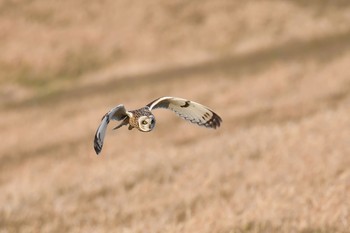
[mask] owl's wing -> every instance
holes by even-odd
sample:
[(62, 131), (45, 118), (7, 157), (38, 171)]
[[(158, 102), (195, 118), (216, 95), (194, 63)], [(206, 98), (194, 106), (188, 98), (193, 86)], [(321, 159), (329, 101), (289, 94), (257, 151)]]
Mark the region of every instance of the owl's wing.
[[(97, 129), (94, 139), (94, 148), (96, 152), (97, 155), (101, 152), (105, 135), (107, 126), (110, 121), (110, 120), (114, 120), (119, 121), (124, 120), (128, 117), (124, 105), (120, 104), (112, 109), (103, 116), (100, 124), (98, 128)], [(119, 125), (122, 126), (122, 125), (123, 124)]]
[(200, 125), (198, 126), (203, 126), (216, 129), (215, 128), (219, 127), (222, 120), (217, 114), (207, 107), (196, 102), (176, 97), (162, 97), (153, 101), (147, 105), (150, 110), (160, 108), (170, 109), (182, 118), (191, 122)]

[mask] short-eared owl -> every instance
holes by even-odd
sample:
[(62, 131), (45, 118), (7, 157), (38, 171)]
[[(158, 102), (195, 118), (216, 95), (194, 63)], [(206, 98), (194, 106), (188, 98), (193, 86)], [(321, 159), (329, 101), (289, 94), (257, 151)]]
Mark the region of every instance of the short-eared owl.
[(143, 132), (149, 132), (155, 127), (155, 118), (151, 111), (152, 109), (162, 108), (169, 109), (176, 113), (179, 116), (184, 119), (200, 126), (204, 126), (210, 128), (214, 128), (219, 127), (222, 120), (217, 114), (207, 107), (192, 101), (175, 97), (162, 97), (153, 101), (142, 108), (131, 111), (126, 110), (123, 104), (116, 106), (103, 116), (100, 124), (96, 132), (94, 140), (94, 148), (97, 154), (101, 152), (107, 126), (111, 119), (122, 122), (113, 129), (117, 129), (127, 124), (129, 130), (136, 128)]

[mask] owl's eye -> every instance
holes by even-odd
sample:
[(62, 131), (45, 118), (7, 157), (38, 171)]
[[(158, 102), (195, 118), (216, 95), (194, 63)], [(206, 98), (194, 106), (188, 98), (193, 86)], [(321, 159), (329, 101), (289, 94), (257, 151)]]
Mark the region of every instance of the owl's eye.
[(144, 125), (148, 124), (147, 123), (146, 119), (145, 121), (144, 119), (141, 123)]

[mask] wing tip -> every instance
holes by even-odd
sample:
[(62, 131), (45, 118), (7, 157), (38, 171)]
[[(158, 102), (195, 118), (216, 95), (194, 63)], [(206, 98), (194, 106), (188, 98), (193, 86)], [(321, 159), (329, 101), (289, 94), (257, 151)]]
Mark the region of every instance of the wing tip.
[(221, 117), (217, 114), (215, 112), (211, 111), (213, 115), (210, 119), (210, 120), (205, 123), (204, 126), (208, 128), (212, 128), (214, 129), (219, 128), (222, 122), (222, 121)]
[(103, 144), (102, 144), (100, 139), (97, 134), (96, 132), (94, 140), (94, 149), (97, 155), (99, 155), (100, 151), (101, 152)]

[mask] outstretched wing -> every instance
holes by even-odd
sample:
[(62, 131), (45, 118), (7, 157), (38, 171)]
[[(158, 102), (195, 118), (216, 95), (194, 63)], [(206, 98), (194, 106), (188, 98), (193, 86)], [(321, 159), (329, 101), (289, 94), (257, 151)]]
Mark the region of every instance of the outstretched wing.
[(107, 126), (110, 121), (111, 120), (115, 120), (119, 121), (124, 120), (128, 117), (124, 105), (120, 104), (112, 109), (102, 117), (101, 123), (97, 129), (94, 139), (94, 148), (96, 152), (97, 155), (101, 152), (105, 135)]
[(176, 97), (162, 97), (153, 101), (147, 105), (151, 111), (153, 109), (162, 108), (169, 109), (173, 111), (179, 116), (186, 120), (199, 125), (199, 126), (203, 126), (216, 129), (215, 128), (219, 127), (222, 120), (217, 114), (207, 107), (193, 101), (188, 100)]

